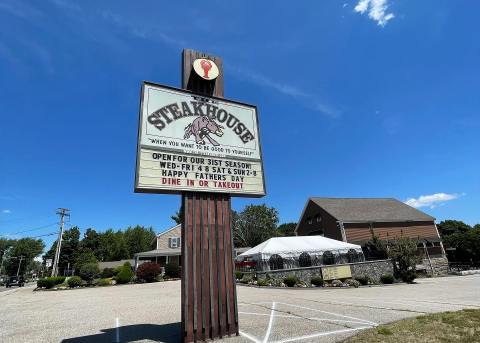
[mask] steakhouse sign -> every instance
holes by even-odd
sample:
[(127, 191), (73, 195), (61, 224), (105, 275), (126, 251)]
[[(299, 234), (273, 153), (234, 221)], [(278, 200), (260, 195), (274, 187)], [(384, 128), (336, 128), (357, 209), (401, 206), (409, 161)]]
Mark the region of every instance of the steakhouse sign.
[(239, 196), (260, 197), (265, 195), (263, 168), (259, 135), (257, 111), (255, 106), (214, 97), (201, 96), (187, 91), (151, 83), (145, 81), (142, 87), (137, 150), (135, 192), (160, 193), (179, 193), (187, 191), (219, 192)]

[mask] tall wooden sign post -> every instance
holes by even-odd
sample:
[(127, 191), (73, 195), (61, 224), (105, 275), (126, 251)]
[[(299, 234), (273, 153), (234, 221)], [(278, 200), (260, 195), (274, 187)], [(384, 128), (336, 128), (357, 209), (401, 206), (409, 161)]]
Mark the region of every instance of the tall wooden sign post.
[(224, 99), (223, 73), (222, 60), (217, 57), (190, 50), (184, 50), (182, 58), (182, 90), (145, 81), (142, 87), (138, 134), (135, 192), (181, 194), (183, 211), (181, 250), (182, 283), (181, 290), (182, 342), (186, 343), (239, 334), (236, 290), (234, 272), (232, 223), (231, 218), (231, 196), (261, 197), (265, 195), (265, 189), (257, 110), (255, 106), (230, 100)]
[[(233, 241), (231, 223), (231, 203), (229, 194), (187, 192), (182, 195), (182, 203), (184, 211), (182, 230), (182, 330), (184, 342), (191, 342), (225, 336), (239, 333), (236, 289), (233, 265)], [(195, 93), (210, 96), (224, 97), (224, 90), (222, 60), (217, 57), (207, 55), (190, 50), (183, 50), (182, 87)], [(219, 71), (218, 77), (211, 81), (200, 78), (193, 70), (193, 61), (203, 58), (213, 60), (218, 67)]]

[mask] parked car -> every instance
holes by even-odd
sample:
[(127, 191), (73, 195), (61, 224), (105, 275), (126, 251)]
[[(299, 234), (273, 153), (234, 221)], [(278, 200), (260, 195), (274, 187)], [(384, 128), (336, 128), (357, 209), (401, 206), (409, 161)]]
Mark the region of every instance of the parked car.
[(6, 287), (9, 288), (9, 287), (16, 286), (23, 287), (25, 283), (25, 280), (23, 276), (11, 276), (7, 279), (6, 283)]

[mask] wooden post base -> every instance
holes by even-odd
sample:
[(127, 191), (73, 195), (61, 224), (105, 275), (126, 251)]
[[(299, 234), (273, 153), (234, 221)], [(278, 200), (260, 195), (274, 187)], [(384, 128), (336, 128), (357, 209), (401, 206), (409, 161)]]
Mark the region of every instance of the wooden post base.
[(234, 274), (233, 247), (231, 220), (231, 203), (230, 196), (226, 194), (186, 193), (182, 195), (182, 203), (184, 207), (184, 220), (182, 226), (182, 341), (186, 343), (239, 334), (235, 279)]

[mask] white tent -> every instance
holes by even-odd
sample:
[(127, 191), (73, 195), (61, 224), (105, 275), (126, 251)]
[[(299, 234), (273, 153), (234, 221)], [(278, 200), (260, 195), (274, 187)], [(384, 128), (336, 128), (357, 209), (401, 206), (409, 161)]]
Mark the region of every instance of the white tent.
[(260, 244), (237, 256), (236, 261), (241, 262), (245, 260), (264, 261), (268, 260), (273, 255), (278, 255), (284, 258), (298, 258), (302, 253), (306, 253), (312, 256), (319, 256), (328, 251), (335, 255), (346, 254), (350, 251), (354, 251), (357, 253), (362, 254), (361, 246), (320, 236), (295, 236), (293, 237), (281, 237), (271, 238)]

